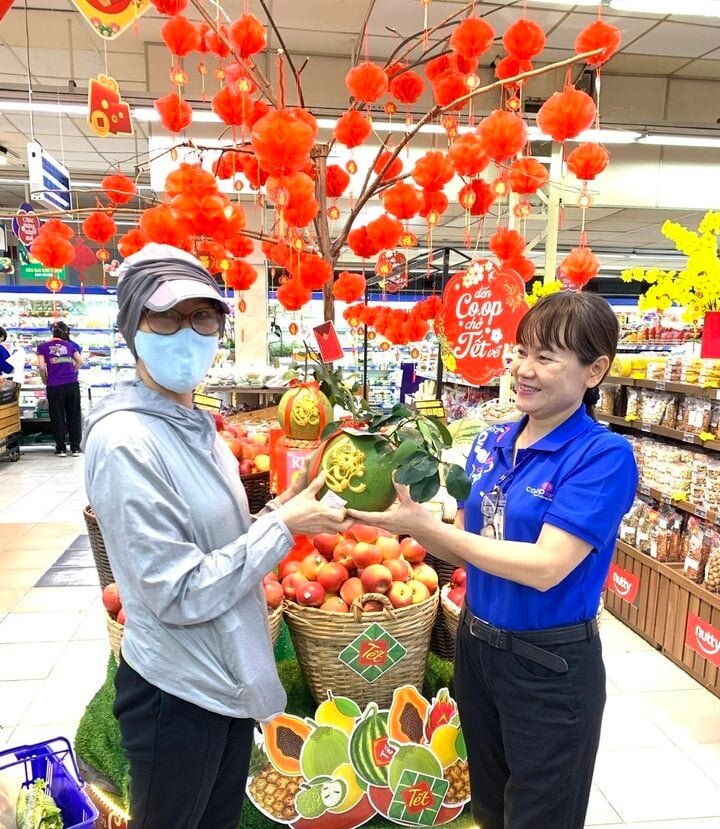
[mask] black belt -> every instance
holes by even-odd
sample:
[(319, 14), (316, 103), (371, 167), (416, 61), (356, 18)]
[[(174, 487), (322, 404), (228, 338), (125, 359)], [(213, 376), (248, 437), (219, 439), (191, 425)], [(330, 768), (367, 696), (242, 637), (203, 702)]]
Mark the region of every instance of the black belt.
[(592, 639), (598, 635), (598, 624), (596, 618), (578, 624), (549, 629), (526, 631), (512, 631), (498, 628), (478, 618), (465, 608), (462, 612), (462, 623), (467, 626), (472, 635), (494, 648), (514, 653), (559, 673), (567, 673), (568, 667), (566, 660), (554, 653), (545, 650), (540, 646), (547, 646), (568, 644)]

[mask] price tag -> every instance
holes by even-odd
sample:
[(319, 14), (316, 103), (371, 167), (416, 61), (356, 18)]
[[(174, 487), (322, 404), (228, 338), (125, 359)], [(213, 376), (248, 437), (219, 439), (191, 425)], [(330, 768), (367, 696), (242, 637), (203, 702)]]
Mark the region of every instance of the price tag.
[(682, 438), (683, 442), (691, 443), (695, 443), (696, 434), (690, 432), (686, 432), (682, 434)]
[(661, 502), (665, 504), (670, 504), (672, 501), (671, 496), (665, 493), (663, 493), (660, 498)]
[(641, 423), (639, 427), (642, 432), (650, 432), (651, 430), (651, 425), (647, 423)]
[(695, 515), (700, 518), (702, 519), (706, 519), (708, 514), (706, 509), (701, 507), (696, 507), (695, 510)]
[(720, 526), (720, 513), (716, 514), (715, 515), (714, 520), (714, 524), (718, 526)]
[(666, 389), (666, 385), (665, 381), (657, 381), (655, 387), (657, 391), (665, 391)]
[(641, 494), (648, 496), (650, 495), (650, 487), (646, 485), (642, 485), (639, 487)]

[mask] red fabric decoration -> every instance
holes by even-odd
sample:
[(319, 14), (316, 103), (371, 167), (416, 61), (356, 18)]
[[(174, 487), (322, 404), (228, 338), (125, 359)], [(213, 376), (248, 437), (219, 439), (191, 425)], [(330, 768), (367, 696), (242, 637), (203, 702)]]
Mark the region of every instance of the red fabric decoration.
[(332, 288), (335, 298), (348, 303), (355, 302), (363, 296), (366, 285), (366, 279), (363, 275), (343, 271), (339, 275)]
[(168, 175), (165, 182), (165, 192), (170, 197), (191, 192), (199, 196), (217, 192), (217, 185), (212, 174), (204, 169), (198, 164), (190, 164), (182, 162), (179, 167)]
[(268, 103), (262, 100), (255, 100), (252, 113), (249, 115), (248, 122), (248, 126), (253, 127), (255, 123), (270, 112), (270, 107)]
[(421, 195), (413, 186), (401, 181), (386, 190), (381, 194), (381, 198), (386, 211), (401, 220), (407, 220), (417, 215), (422, 205)]
[(381, 250), (369, 236), (366, 226), (362, 226), (350, 231), (347, 237), (347, 244), (354, 254), (362, 259), (370, 258), (376, 255)]
[(412, 309), (412, 313), (417, 315), (428, 321), (434, 319), (437, 315), (442, 305), (442, 301), (440, 297), (435, 294), (420, 302)]
[(306, 164), (315, 139), (312, 127), (294, 113), (287, 110), (273, 110), (254, 124), (251, 134), (251, 143), (260, 164), (270, 175), (281, 176), (298, 171)]
[(529, 60), (541, 53), (545, 46), (546, 36), (541, 26), (535, 21), (526, 18), (522, 18), (509, 25), (503, 36), (502, 42), (509, 54), (513, 55), (520, 60)]
[(248, 121), (248, 117), (253, 113), (254, 103), (248, 93), (238, 92), (229, 87), (224, 87), (213, 96), (211, 104), (213, 110), (227, 126), (240, 126)]
[(307, 254), (302, 256), (298, 267), (292, 270), (294, 271), (293, 275), (306, 287), (311, 290), (319, 290), (328, 282), (332, 279), (333, 273), (332, 265), (328, 262), (315, 254)]
[(523, 255), (514, 256), (502, 262), (502, 267), (516, 271), (526, 284), (534, 277), (536, 269), (535, 265)]
[(379, 250), (388, 250), (394, 248), (403, 232), (403, 226), (398, 220), (393, 218), (386, 214), (384, 214), (367, 224), (367, 233), (371, 240)]
[(605, 170), (609, 162), (609, 153), (605, 148), (597, 144), (587, 142), (580, 145), (567, 156), (567, 168), (579, 179), (587, 181), (594, 180), (596, 176)]
[[(224, 78), (226, 85), (232, 87), (238, 92), (244, 92), (249, 95), (254, 94), (258, 89), (257, 85), (248, 72), (246, 66), (237, 61), (232, 61), (224, 67)], [(238, 87), (238, 82), (242, 82), (243, 88)]]
[(517, 230), (500, 227), (490, 238), (488, 244), (489, 248), (501, 262), (513, 258), (521, 256), (526, 246), (526, 240)]
[(282, 267), (287, 268), (292, 257), (291, 250), (288, 244), (283, 241), (274, 241), (266, 240), (261, 243), (262, 251), (268, 259)]
[(192, 121), (192, 110), (189, 104), (185, 101), (181, 99), (177, 93), (173, 92), (166, 96), (156, 99), (154, 103), (155, 110), (159, 113), (162, 125), (172, 133), (178, 133), (190, 125)]
[(240, 234), (226, 241), (225, 245), (227, 253), (235, 257), (240, 258), (248, 257), (253, 253), (255, 248), (253, 240)]
[(309, 126), (310, 126), (313, 132), (313, 136), (316, 137), (319, 130), (318, 124), (316, 118), (306, 109), (299, 107), (292, 107), (287, 110), (292, 116), (304, 122)]
[(227, 288), (239, 291), (247, 290), (256, 282), (258, 275), (256, 269), (247, 262), (241, 259), (231, 261), (230, 267), (225, 274), (225, 283)]
[(264, 185), (268, 177), (268, 173), (262, 169), (256, 157), (245, 154), (245, 159), (243, 163), (243, 173), (248, 180), (252, 189), (258, 190)]
[(266, 46), (267, 40), (265, 26), (252, 14), (248, 13), (243, 15), (229, 26), (228, 34), (230, 42), (244, 60), (262, 51)]
[[(230, 49), (226, 42), (229, 38), (229, 33), (227, 28), (224, 24), (220, 24), (217, 30), (213, 28), (205, 35), (205, 40), (208, 50), (220, 58), (226, 58), (230, 53)], [(224, 35), (224, 40), (220, 38), (220, 34)]]
[(524, 157), (513, 161), (507, 174), (507, 181), (512, 191), (520, 195), (534, 194), (547, 183), (549, 176), (547, 168), (533, 157)]
[(441, 191), (431, 191), (423, 190), (422, 199), (423, 197), (423, 203), (419, 214), (426, 219), (430, 212), (434, 212), (439, 216), (443, 214), (447, 209), (449, 205), (448, 197)]
[(437, 151), (429, 151), (416, 162), (412, 172), (412, 178), (422, 189), (430, 191), (440, 191), (453, 177), (455, 173), (454, 167), (444, 153)]
[[(284, 178), (283, 183), (289, 195), (288, 203), (284, 212), (284, 217), (287, 224), (300, 228), (309, 224), (317, 215), (319, 211), (319, 204), (315, 198), (315, 187), (312, 178), (303, 172), (299, 172)], [(270, 193), (274, 187), (272, 179), (268, 179), (266, 190)]]
[(517, 155), (527, 142), (527, 126), (521, 117), (504, 110), (496, 110), (482, 120), (477, 129), (483, 149), (492, 160), (498, 162)]
[(198, 48), (198, 52), (205, 54), (211, 50), (207, 40), (208, 36), (212, 30), (211, 26), (206, 21), (199, 21), (196, 25), (200, 40)]
[(402, 332), (405, 338), (408, 342), (419, 341), (423, 340), (430, 329), (427, 321), (418, 315), (410, 314), (409, 317), (402, 327)]
[(575, 53), (580, 54), (600, 48), (605, 49), (601, 54), (587, 58), (587, 63), (598, 66), (606, 62), (619, 48), (622, 36), (619, 28), (602, 20), (598, 19), (587, 26), (577, 37), (575, 41)]
[[(452, 71), (439, 75), (432, 84), (434, 100), (436, 104), (442, 107), (447, 107), (454, 102), (468, 93), (469, 90), (465, 82), (465, 75), (461, 73)], [(451, 107), (450, 111), (461, 111), (468, 103), (468, 99)]]
[(449, 55), (445, 54), (431, 60), (425, 65), (425, 72), (426, 76), (432, 83), (441, 75), (450, 71), (458, 71), (466, 75), (476, 71), (478, 60), (465, 58), (459, 55)]
[(40, 233), (57, 234), (69, 241), (75, 234), (72, 228), (57, 218), (52, 218), (41, 225)]
[(414, 71), (410, 70), (396, 76), (390, 82), (389, 90), (391, 95), (398, 101), (405, 104), (413, 104), (420, 98), (423, 93), (425, 87), (425, 83), (421, 76)]
[[(397, 156), (391, 163), (383, 175), (382, 181), (386, 182), (391, 180), (402, 173), (403, 167), (402, 160)], [(383, 170), (393, 154), (392, 151), (383, 151), (380, 155), (374, 165), (373, 169), (376, 174), (380, 174)]]
[(372, 127), (368, 120), (357, 110), (350, 110), (342, 115), (338, 120), (334, 129), (333, 134), (336, 140), (340, 143), (351, 149), (364, 143), (370, 135), (372, 131)]
[(597, 257), (589, 247), (576, 247), (566, 256), (560, 264), (560, 270), (567, 280), (577, 287), (582, 287), (591, 279), (598, 275), (600, 268), (600, 263)]
[(482, 148), (482, 142), (476, 134), (466, 133), (457, 138), (448, 149), (448, 157), (456, 172), (462, 176), (471, 176), (479, 174), (489, 165), (490, 159)]
[(132, 254), (140, 250), (151, 241), (145, 232), (138, 228), (134, 228), (120, 238), (117, 243), (117, 247), (118, 251), (123, 258), (126, 258)]
[(175, 216), (167, 204), (163, 204), (157, 207), (147, 209), (141, 214), (140, 223), (140, 228), (148, 236), (151, 241), (183, 248), (187, 248), (187, 240), (190, 230), (188, 223), (180, 220)]
[(208, 240), (198, 240), (194, 246), (194, 254), (201, 262), (208, 271), (214, 274), (218, 273), (222, 270), (219, 264), (226, 258), (224, 246)]
[(225, 206), (221, 213), (217, 214), (214, 226), (212, 229), (212, 236), (213, 240), (224, 245), (239, 235), (246, 228), (246, 216), (245, 211), (241, 205), (237, 203), (230, 203)]
[(222, 154), (213, 164), (213, 172), (216, 177), (222, 180), (226, 180), (232, 178), (235, 174), (243, 172), (243, 167), (247, 154), (232, 150), (225, 150)]
[(72, 244), (63, 236), (58, 233), (47, 232), (38, 234), (30, 247), (30, 253), (46, 267), (58, 270), (71, 263), (75, 256), (75, 250)]
[(389, 89), (389, 81), (386, 72), (378, 66), (369, 61), (354, 67), (346, 74), (345, 83), (352, 96), (359, 101), (366, 103), (373, 103), (383, 96)]
[(326, 180), (325, 184), (327, 197), (333, 199), (341, 197), (350, 183), (350, 176), (343, 168), (336, 164), (329, 164), (326, 170)]
[(474, 179), (468, 185), (474, 192), (475, 196), (475, 200), (470, 209), (470, 214), (474, 216), (479, 216), (486, 215), (495, 201), (497, 196), (493, 188), (481, 179)]
[(536, 121), (542, 132), (559, 142), (575, 137), (580, 133), (592, 126), (597, 114), (595, 103), (588, 94), (571, 86), (567, 86), (562, 92), (556, 92), (544, 102), (537, 114)]
[(161, 29), (161, 35), (169, 50), (172, 54), (183, 57), (193, 51), (198, 51), (200, 44), (200, 35), (196, 27), (189, 19), (182, 15), (177, 15), (164, 23)]
[[(533, 66), (532, 61), (528, 60), (519, 60), (515, 55), (507, 55), (498, 61), (495, 67), (495, 75), (498, 80), (504, 80), (532, 70)], [(527, 78), (504, 85), (507, 88), (519, 88), (525, 85)]]
[(151, 1), (159, 13), (168, 16), (176, 16), (186, 8), (188, 0), (151, 0)]
[(459, 55), (466, 58), (478, 58), (488, 50), (493, 44), (495, 32), (492, 26), (482, 18), (470, 17), (462, 21), (453, 32), (450, 39), (450, 48)]
[(101, 186), (105, 194), (113, 204), (125, 204), (129, 202), (137, 192), (135, 184), (129, 177), (119, 173), (105, 176), (101, 182)]
[(95, 211), (88, 216), (83, 222), (83, 232), (87, 238), (104, 246), (117, 232), (117, 227), (113, 219), (107, 213), (99, 211)]
[(276, 293), (277, 299), (284, 308), (289, 311), (299, 311), (311, 298), (311, 293), (310, 289), (306, 287), (296, 278), (292, 278), (285, 283), (279, 286)]

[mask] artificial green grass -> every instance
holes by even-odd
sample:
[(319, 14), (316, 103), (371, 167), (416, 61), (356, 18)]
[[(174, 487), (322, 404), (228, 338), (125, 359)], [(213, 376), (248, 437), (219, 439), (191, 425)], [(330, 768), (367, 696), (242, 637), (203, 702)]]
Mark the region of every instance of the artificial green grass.
[[(121, 750), (119, 729), (112, 713), (114, 694), (115, 661), (111, 655), (108, 664), (106, 679), (89, 704), (78, 726), (75, 739), (75, 753), (84, 763), (115, 786), (122, 795), (117, 800), (127, 809), (129, 785), (128, 767)], [(283, 621), (275, 652), (278, 673), (288, 696), (287, 711), (300, 716), (313, 716), (316, 706), (294, 654), (289, 634)], [(453, 692), (452, 663), (431, 653), (428, 657), (423, 693), (430, 700), (441, 687), (447, 687)], [(238, 829), (277, 829), (278, 824), (265, 817), (246, 797)], [(454, 822), (445, 825), (458, 829), (475, 826), (467, 808)], [(385, 829), (396, 825), (379, 816), (362, 825), (368, 829)]]

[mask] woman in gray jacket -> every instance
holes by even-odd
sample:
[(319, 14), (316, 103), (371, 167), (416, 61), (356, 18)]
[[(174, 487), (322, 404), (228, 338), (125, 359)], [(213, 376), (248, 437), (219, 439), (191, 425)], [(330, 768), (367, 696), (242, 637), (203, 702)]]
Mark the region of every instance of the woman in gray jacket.
[(315, 499), (323, 480), (317, 480), (304, 489), (300, 483), (276, 498), (257, 516), (250, 515), (236, 460), (217, 433), (210, 414), (193, 409), (192, 394), (214, 359), (228, 308), (210, 274), (189, 253), (164, 245), (150, 244), (125, 260), (118, 279), (118, 326), (137, 361), (137, 382), (121, 387), (92, 408), (86, 424), (86, 489), (100, 527), (127, 616), (116, 682), (115, 714), (120, 726), (123, 749), (130, 763), (131, 829), (235, 829), (241, 812), (255, 720), (267, 720), (284, 710), (286, 698), (275, 668), (261, 581), (293, 547), (293, 535), (343, 531), (351, 524), (342, 509), (331, 508)]

